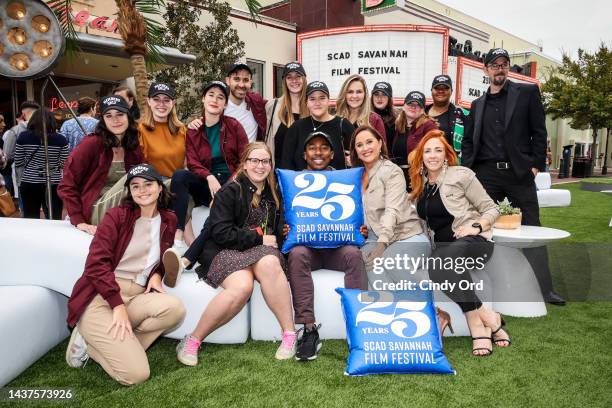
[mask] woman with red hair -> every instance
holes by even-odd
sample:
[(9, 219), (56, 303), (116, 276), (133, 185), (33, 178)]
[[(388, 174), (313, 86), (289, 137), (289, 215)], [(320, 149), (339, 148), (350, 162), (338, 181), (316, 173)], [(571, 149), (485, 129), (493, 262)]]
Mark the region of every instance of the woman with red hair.
[[(492, 352), (492, 342), (501, 347), (508, 347), (510, 343), (509, 335), (503, 329), (504, 322), (500, 314), (484, 306), (471, 286), (464, 285), (471, 282), (471, 278), (466, 271), (467, 260), (473, 259), (472, 263), (476, 269), (482, 269), (486, 260), (490, 259), (493, 249), (491, 228), (499, 214), (498, 208), (471, 170), (457, 165), (457, 157), (453, 149), (446, 141), (444, 132), (437, 130), (431, 130), (421, 139), (410, 158), (409, 172), (412, 189), (412, 199), (416, 201), (416, 206), (419, 217), (424, 220), (433, 247), (429, 272), (431, 281), (454, 283), (455, 290), (443, 291), (446, 295), (460, 306), (466, 318), (473, 342), (473, 356), (489, 356)], [(439, 258), (445, 262), (434, 262)], [(471, 289), (458, 289), (467, 286)], [(452, 263), (445, 261), (452, 258)]]

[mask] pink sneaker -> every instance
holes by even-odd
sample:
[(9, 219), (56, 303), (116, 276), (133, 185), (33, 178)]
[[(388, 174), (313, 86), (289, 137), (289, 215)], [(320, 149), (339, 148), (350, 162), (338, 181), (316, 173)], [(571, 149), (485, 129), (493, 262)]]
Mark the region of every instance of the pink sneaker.
[(286, 331), (282, 333), (282, 340), (280, 345), (276, 352), (275, 358), (279, 360), (284, 360), (292, 358), (295, 355), (296, 351), (297, 333), (294, 331)]
[(198, 361), (198, 352), (201, 342), (196, 338), (190, 335), (186, 335), (177, 346), (176, 350), (177, 352), (177, 359), (182, 363), (189, 366), (193, 366), (197, 365)]

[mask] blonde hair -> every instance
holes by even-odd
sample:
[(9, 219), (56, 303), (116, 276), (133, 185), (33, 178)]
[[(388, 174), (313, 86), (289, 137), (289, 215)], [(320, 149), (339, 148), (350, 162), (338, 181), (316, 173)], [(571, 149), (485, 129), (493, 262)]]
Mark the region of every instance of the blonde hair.
[[(406, 133), (408, 129), (407, 128), (408, 120), (405, 111), (402, 109), (395, 122), (395, 128), (398, 134), (402, 133)], [(420, 127), (423, 124), (429, 120), (431, 120), (437, 123), (437, 121), (425, 113), (424, 113), (413, 122), (415, 129)]]
[(355, 81), (359, 81), (362, 85), (364, 90), (364, 99), (360, 109), (356, 123), (358, 127), (370, 124), (369, 123), (369, 118), (372, 111), (368, 88), (365, 79), (359, 75), (354, 74), (348, 77), (343, 84), (336, 102), (336, 114), (341, 117), (348, 119), (350, 118), (350, 110), (346, 100), (346, 97), (350, 84)]
[[(294, 119), (292, 109), (292, 103), (290, 93), (288, 89), (285, 76), (282, 80), (282, 94), (279, 100), (278, 117), (283, 125), (284, 125), (288, 128), (294, 123)], [(300, 98), (300, 119), (310, 115), (306, 102), (306, 98), (307, 78), (304, 76), (300, 76), (302, 81), (302, 87), (299, 98)]]
[[(175, 137), (185, 125), (179, 120), (176, 109), (176, 102), (168, 115), (168, 120), (167, 124), (171, 134)], [(144, 111), (140, 119), (140, 122), (147, 130), (152, 131), (155, 129), (155, 122), (152, 111), (147, 102)]]
[[(243, 151), (238, 169), (234, 178), (234, 182), (238, 183), (237, 178), (242, 175), (248, 177), (244, 168), (247, 160), (252, 152), (256, 150), (263, 149), (269, 154), (271, 162), (272, 164), (273, 157), (270, 148), (263, 142), (258, 141), (247, 144)], [(271, 191), (272, 196), (277, 208), (280, 209), (280, 200), (277, 193), (277, 185), (273, 166), (265, 181), (264, 191), (267, 185)], [(258, 194), (254, 194), (250, 205), (254, 208), (258, 208), (261, 198)]]

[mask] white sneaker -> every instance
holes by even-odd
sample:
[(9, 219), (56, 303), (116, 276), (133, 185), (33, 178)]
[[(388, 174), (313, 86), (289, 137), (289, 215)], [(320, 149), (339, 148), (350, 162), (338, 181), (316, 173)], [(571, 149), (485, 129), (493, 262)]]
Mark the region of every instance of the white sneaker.
[(284, 360), (292, 358), (296, 354), (297, 333), (294, 331), (287, 331), (282, 333), (282, 339), (281, 343), (276, 352), (275, 358), (279, 360)]
[(174, 248), (180, 255), (180, 257), (182, 257), (189, 247), (184, 240), (175, 240), (172, 248)]
[(176, 248), (172, 247), (167, 249), (164, 253), (162, 259), (162, 264), (163, 262), (165, 272), (163, 280), (165, 285), (171, 288), (174, 288), (178, 282), (185, 268), (184, 267), (182, 261), (182, 254)]
[(79, 368), (83, 367), (89, 358), (89, 356), (87, 353), (87, 345), (83, 337), (79, 333), (77, 328), (75, 327), (72, 332), (68, 346), (66, 352), (66, 361), (69, 366), (75, 368)]

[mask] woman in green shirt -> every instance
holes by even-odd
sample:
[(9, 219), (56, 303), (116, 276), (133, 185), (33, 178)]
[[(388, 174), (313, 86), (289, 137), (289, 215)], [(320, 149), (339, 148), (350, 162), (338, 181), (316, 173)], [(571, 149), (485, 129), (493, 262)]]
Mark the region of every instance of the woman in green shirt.
[(187, 170), (183, 169), (178, 170), (172, 175), (171, 192), (175, 195), (173, 208), (177, 215), (178, 221), (174, 247), (180, 250), (188, 248), (183, 239), (189, 199), (190, 195), (197, 206), (204, 205), (208, 206), (216, 193), (238, 168), (243, 149), (248, 143), (248, 138), (241, 124), (236, 120), (223, 114), (227, 104), (229, 90), (224, 83), (219, 81), (213, 81), (203, 88), (202, 99), (203, 107), (202, 116), (197, 127), (190, 126), (187, 132), (186, 151)]

